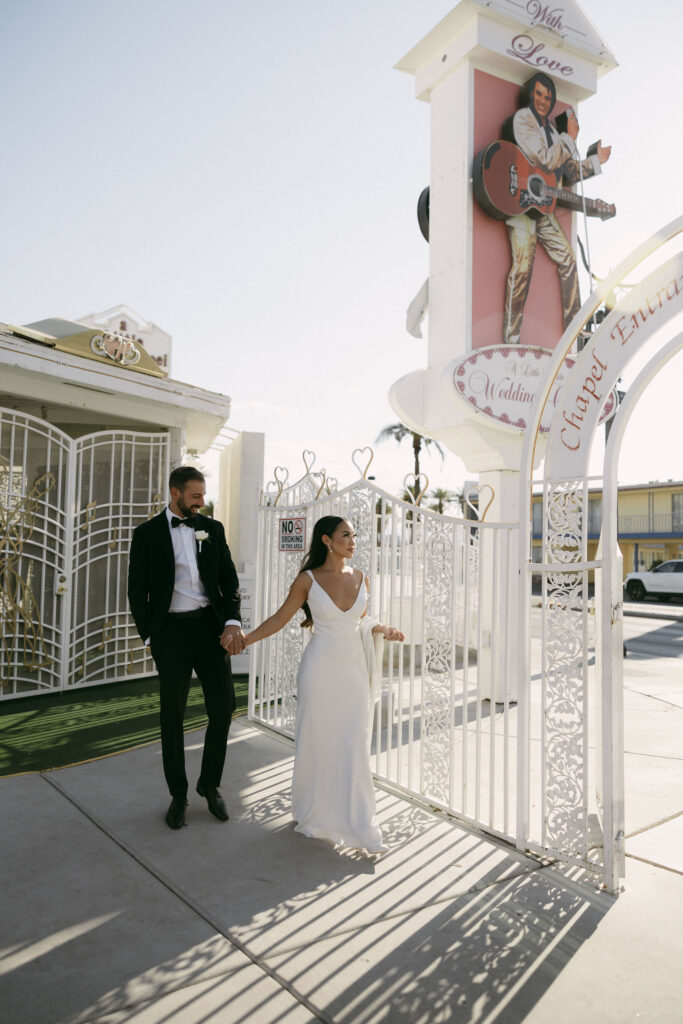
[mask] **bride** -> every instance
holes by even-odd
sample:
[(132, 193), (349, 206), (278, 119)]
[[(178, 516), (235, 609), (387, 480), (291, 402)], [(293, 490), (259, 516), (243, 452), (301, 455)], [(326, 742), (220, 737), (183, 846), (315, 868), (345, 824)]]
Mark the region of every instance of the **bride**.
[(375, 802), (369, 752), (370, 702), (370, 675), (368, 665), (374, 657), (372, 636), (401, 641), (405, 638), (399, 630), (366, 619), (369, 581), (362, 572), (345, 564), (355, 551), (355, 533), (349, 520), (336, 516), (325, 516), (315, 523), (310, 548), (281, 608), (245, 637), (247, 646), (281, 630), (300, 608), (306, 613), (302, 626), (312, 628), (312, 638), (304, 651), (296, 678), (298, 687), (295, 760), (292, 793), (292, 813), (298, 831), (308, 836), (328, 840), (337, 845), (378, 853), (386, 850), (376, 821)]

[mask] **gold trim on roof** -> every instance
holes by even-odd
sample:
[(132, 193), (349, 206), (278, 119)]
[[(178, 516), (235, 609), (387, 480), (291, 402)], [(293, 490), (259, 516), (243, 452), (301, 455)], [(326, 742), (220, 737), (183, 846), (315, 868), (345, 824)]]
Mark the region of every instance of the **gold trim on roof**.
[(83, 324), (58, 318), (53, 318), (22, 326), (6, 325), (8, 330), (16, 336), (71, 354), (79, 356), (102, 363), (114, 364), (123, 368), (163, 378), (167, 376), (144, 347), (132, 339)]

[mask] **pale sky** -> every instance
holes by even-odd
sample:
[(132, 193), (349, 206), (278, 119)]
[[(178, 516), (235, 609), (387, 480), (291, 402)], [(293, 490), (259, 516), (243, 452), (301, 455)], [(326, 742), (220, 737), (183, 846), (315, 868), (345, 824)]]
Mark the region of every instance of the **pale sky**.
[[(116, 0), (1, 0), (0, 9), (4, 91), (0, 279), (0, 321), (22, 324), (52, 316), (73, 318), (123, 302), (173, 335), (173, 377), (232, 396), (231, 427), (266, 433), (266, 480), (277, 463), (299, 476), (301, 449), (313, 448), (320, 464), (343, 483), (355, 478), (350, 451), (373, 442), (381, 427), (396, 420), (386, 395), (395, 379), (426, 364), (426, 345), (405, 332), (405, 309), (428, 273), (428, 253), (415, 216), (416, 198), (429, 181), (429, 106), (414, 99), (413, 78), (392, 69), (394, 64), (455, 5), (449, 0), (261, 0)], [(581, 150), (599, 137), (613, 146), (612, 158), (587, 192), (618, 205), (614, 221), (589, 223), (594, 272), (603, 276), (630, 250), (681, 211), (680, 46), (683, 22), (679, 0), (653, 0), (649, 4), (596, 0), (582, 5), (621, 65), (601, 81), (598, 94), (579, 108)], [(667, 428), (681, 404), (682, 358), (670, 365), (630, 424), (620, 471), (622, 482), (683, 477), (679, 440), (669, 441)], [(395, 491), (412, 467), (411, 451), (379, 446), (373, 466), (379, 485)], [(432, 486), (456, 488), (473, 475), (456, 456), (424, 458)]]

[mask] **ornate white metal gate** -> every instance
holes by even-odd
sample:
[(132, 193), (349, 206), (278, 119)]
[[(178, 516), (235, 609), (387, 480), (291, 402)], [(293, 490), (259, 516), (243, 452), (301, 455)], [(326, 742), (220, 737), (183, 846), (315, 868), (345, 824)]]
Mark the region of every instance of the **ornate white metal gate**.
[(163, 507), (169, 464), (169, 437), (166, 433), (150, 434), (128, 431), (99, 432), (75, 440), (51, 425), (29, 415), (0, 409), (0, 665), (1, 699), (152, 674), (152, 660), (141, 644), (128, 610), (126, 589), (128, 555), (133, 528)]
[[(302, 551), (281, 551), (282, 521), (305, 519), (307, 542), (316, 519), (330, 513), (350, 518), (358, 535), (354, 563), (370, 578), (372, 614), (404, 630), (406, 643), (386, 645), (381, 699), (376, 706), (372, 747), (373, 766), (376, 778), (429, 805), (443, 809), (513, 842), (516, 798), (516, 709), (511, 688), (515, 667), (509, 660), (510, 618), (501, 598), (517, 565), (517, 527), (452, 518), (394, 498), (364, 478), (343, 489), (312, 470), (311, 453), (306, 453), (306, 476), (289, 488), (284, 479), (264, 494), (259, 512), (259, 559), (256, 578), (256, 621), (261, 621), (279, 607), (300, 567)], [(249, 714), (253, 720), (292, 737), (296, 712), (296, 671), (307, 637), (297, 616), (282, 632), (255, 646), (251, 668)]]

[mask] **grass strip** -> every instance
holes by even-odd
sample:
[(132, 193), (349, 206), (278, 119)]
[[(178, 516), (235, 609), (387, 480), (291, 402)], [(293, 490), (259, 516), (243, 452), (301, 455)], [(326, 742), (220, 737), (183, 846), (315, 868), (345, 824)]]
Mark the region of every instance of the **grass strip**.
[[(158, 678), (153, 677), (7, 701), (0, 703), (0, 777), (27, 772), (42, 771), (94, 759), (159, 740), (159, 711)], [(193, 680), (189, 693), (185, 723), (186, 732), (204, 727), (207, 721), (201, 687), (197, 680)], [(248, 676), (236, 674), (234, 681), (237, 707), (236, 715), (247, 710)]]

